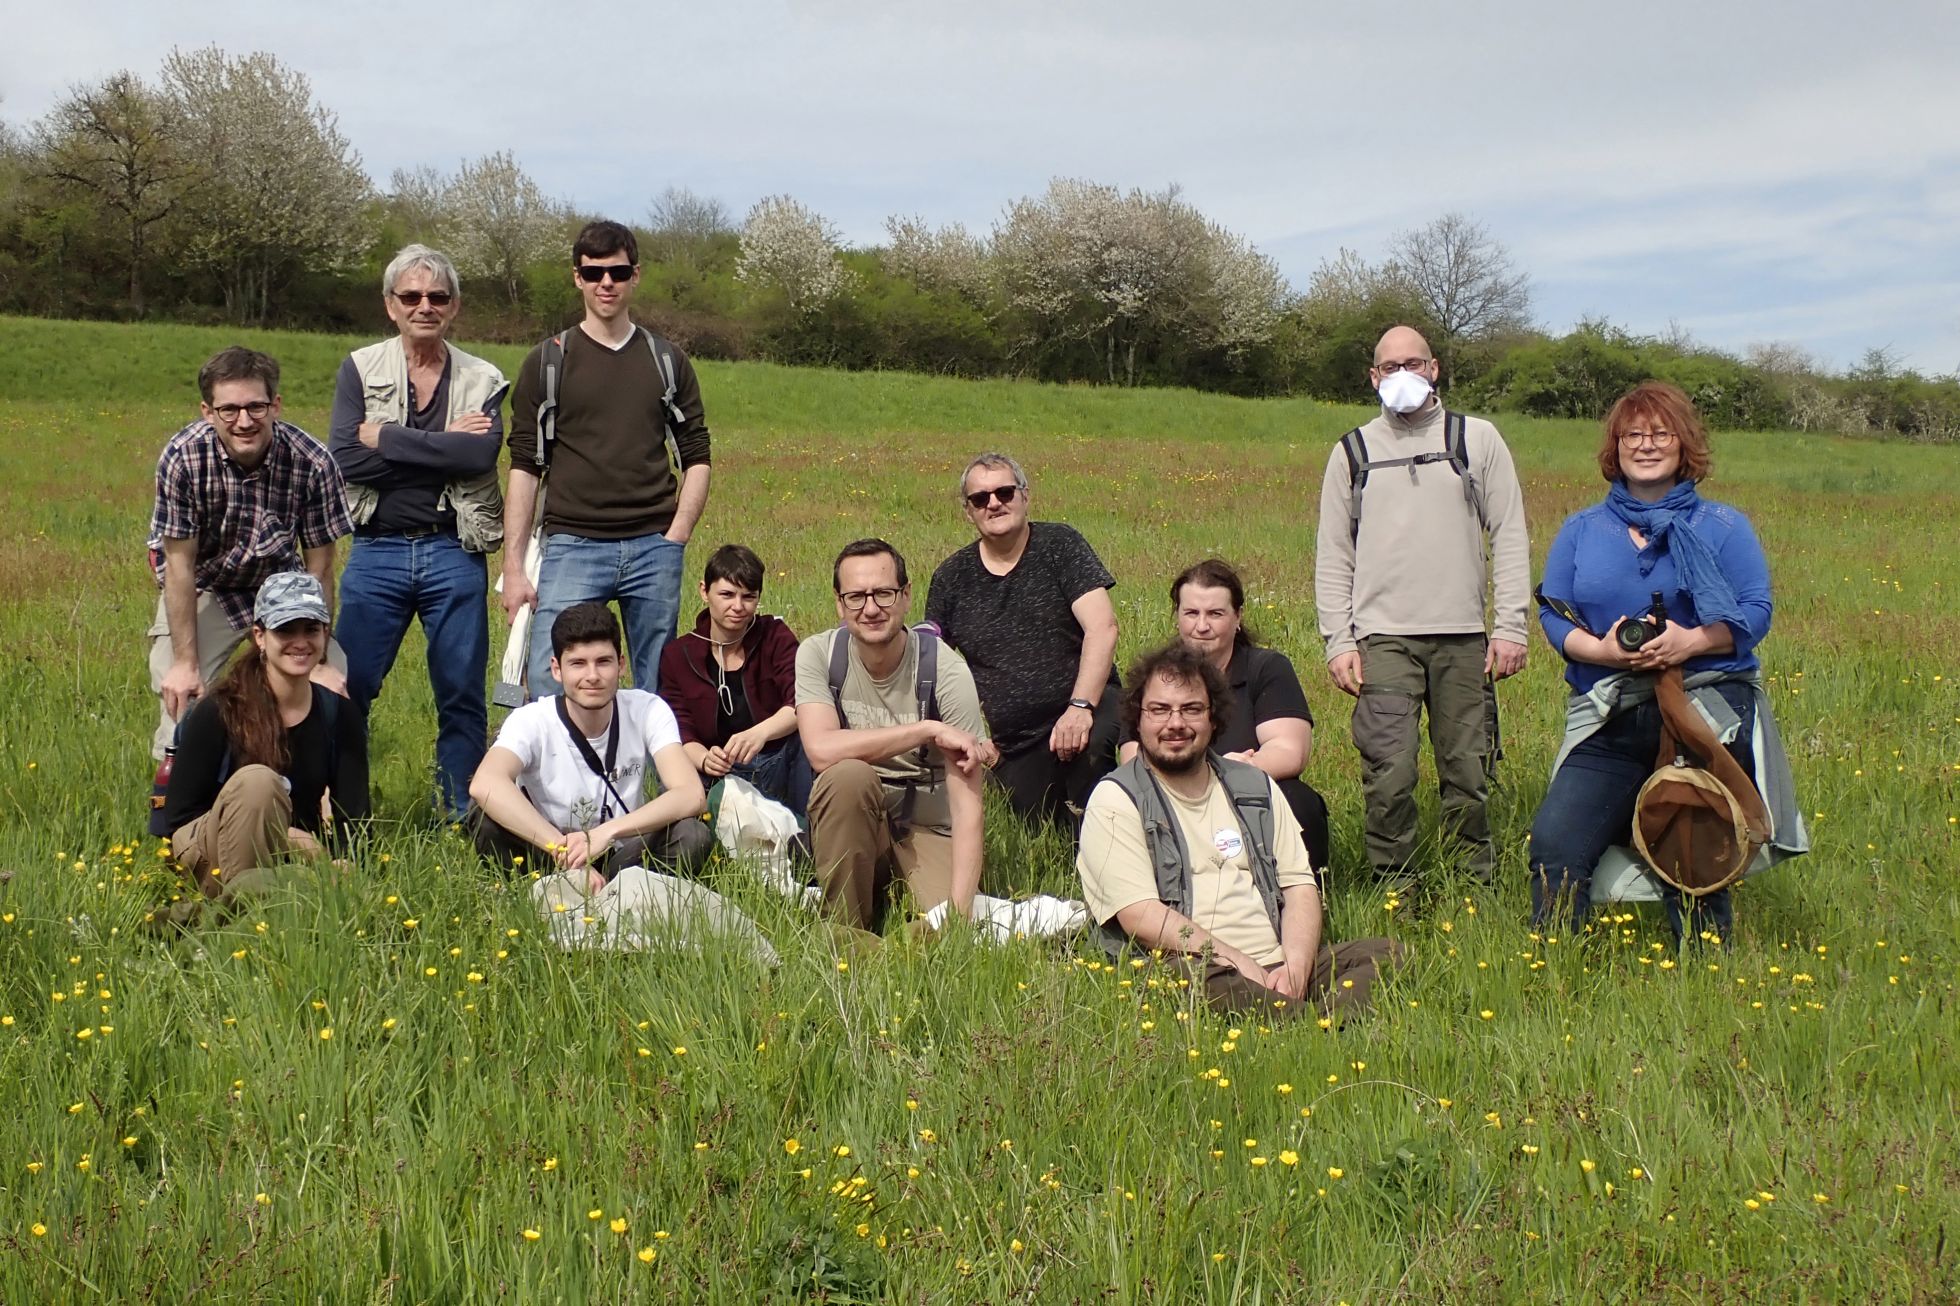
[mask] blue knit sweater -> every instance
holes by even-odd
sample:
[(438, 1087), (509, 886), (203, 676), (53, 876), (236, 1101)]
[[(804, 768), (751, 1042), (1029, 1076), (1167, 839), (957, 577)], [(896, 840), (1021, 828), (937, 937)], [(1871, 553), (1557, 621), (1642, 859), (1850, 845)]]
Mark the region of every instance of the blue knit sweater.
[[(1544, 595), (1571, 605), (1595, 634), (1604, 636), (1618, 617), (1640, 617), (1650, 609), (1652, 591), (1662, 591), (1670, 623), (1701, 626), (1689, 596), (1676, 592), (1677, 576), (1673, 557), (1663, 553), (1647, 576), (1640, 575), (1636, 549), (1624, 524), (1601, 503), (1577, 512), (1566, 519), (1547, 556), (1541, 589)], [(1686, 674), (1704, 670), (1751, 672), (1760, 667), (1754, 649), (1770, 630), (1772, 607), (1767, 561), (1747, 518), (1733, 506), (1706, 499), (1685, 524), (1711, 547), (1737, 594), (1747, 627), (1731, 625), (1735, 646), (1733, 652), (1697, 657), (1684, 665)], [(1581, 694), (1612, 672), (1610, 668), (1568, 660), (1566, 679)], [(1574, 625), (1542, 606), (1539, 623), (1555, 651), (1560, 652)]]

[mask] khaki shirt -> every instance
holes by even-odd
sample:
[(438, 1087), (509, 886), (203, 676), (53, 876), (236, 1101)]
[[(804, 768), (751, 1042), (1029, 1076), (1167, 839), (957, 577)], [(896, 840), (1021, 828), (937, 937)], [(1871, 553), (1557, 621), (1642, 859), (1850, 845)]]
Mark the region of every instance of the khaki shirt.
[[(853, 641), (841, 694), (845, 726), (856, 731), (917, 723), (920, 717), (917, 695), (917, 639), (908, 631), (905, 654), (890, 677), (875, 680), (866, 670)], [(871, 764), (881, 778), (902, 783), (886, 786), (887, 807), (896, 814), (905, 794), (902, 781), (918, 784), (911, 822), (921, 828), (950, 834), (950, 813), (943, 785), (943, 761), (934, 751), (925, 765), (920, 762), (918, 748)], [(936, 695), (941, 721), (983, 739), (989, 737), (972, 674), (961, 656), (942, 641), (939, 649)], [(796, 657), (796, 704), (834, 705), (828, 680), (833, 630), (802, 639)]]
[[(1280, 940), (1266, 912), (1253, 879), (1237, 816), (1215, 774), (1203, 798), (1187, 800), (1166, 785), (1162, 787), (1170, 809), (1176, 816), (1192, 864), (1190, 918), (1212, 935), (1270, 967), (1284, 959)], [(1086, 807), (1077, 864), (1087, 905), (1098, 923), (1107, 923), (1128, 905), (1160, 900), (1138, 809), (1117, 784), (1103, 782), (1095, 788)], [(1274, 820), (1274, 850), (1279, 888), (1316, 884), (1298, 820), (1275, 783), (1268, 780)]]

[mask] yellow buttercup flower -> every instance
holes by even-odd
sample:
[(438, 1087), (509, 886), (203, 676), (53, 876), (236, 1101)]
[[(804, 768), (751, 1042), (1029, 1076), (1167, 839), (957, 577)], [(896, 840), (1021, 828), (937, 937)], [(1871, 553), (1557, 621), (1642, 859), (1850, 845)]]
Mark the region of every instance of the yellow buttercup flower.
[(637, 1254), (637, 1259), (644, 1264), (652, 1265), (658, 1256), (653, 1246), (645, 1246)]

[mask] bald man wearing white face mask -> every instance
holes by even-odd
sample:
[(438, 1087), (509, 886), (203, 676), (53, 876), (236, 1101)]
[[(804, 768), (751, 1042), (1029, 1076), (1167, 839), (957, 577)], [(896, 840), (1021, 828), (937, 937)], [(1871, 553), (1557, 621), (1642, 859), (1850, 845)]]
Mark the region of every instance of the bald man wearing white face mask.
[[(1368, 377), (1382, 398), (1382, 414), (1344, 437), (1330, 455), (1323, 483), (1316, 558), (1316, 599), (1330, 675), (1339, 689), (1356, 698), (1352, 733), (1362, 759), (1368, 861), (1390, 888), (1406, 889), (1418, 882), (1415, 786), (1421, 713), (1426, 706), (1439, 780), (1444, 830), (1466, 844), (1466, 869), (1487, 883), (1495, 869), (1485, 801), (1496, 748), (1494, 681), (1516, 674), (1525, 664), (1530, 603), (1529, 553), (1521, 491), (1509, 451), (1492, 423), (1446, 410), (1434, 391), (1439, 369), (1426, 340), (1414, 329), (1398, 325), (1379, 340)], [(1494, 592), (1494, 621), (1486, 634), (1486, 587)]]

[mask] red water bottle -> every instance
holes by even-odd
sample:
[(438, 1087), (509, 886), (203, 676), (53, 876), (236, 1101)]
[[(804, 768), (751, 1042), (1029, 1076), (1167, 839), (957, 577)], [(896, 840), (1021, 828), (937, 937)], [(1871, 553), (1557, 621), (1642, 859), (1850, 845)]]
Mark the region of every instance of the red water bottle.
[(163, 808), (174, 764), (175, 745), (167, 747), (155, 771), (150, 806), (153, 811), (159, 811)]

